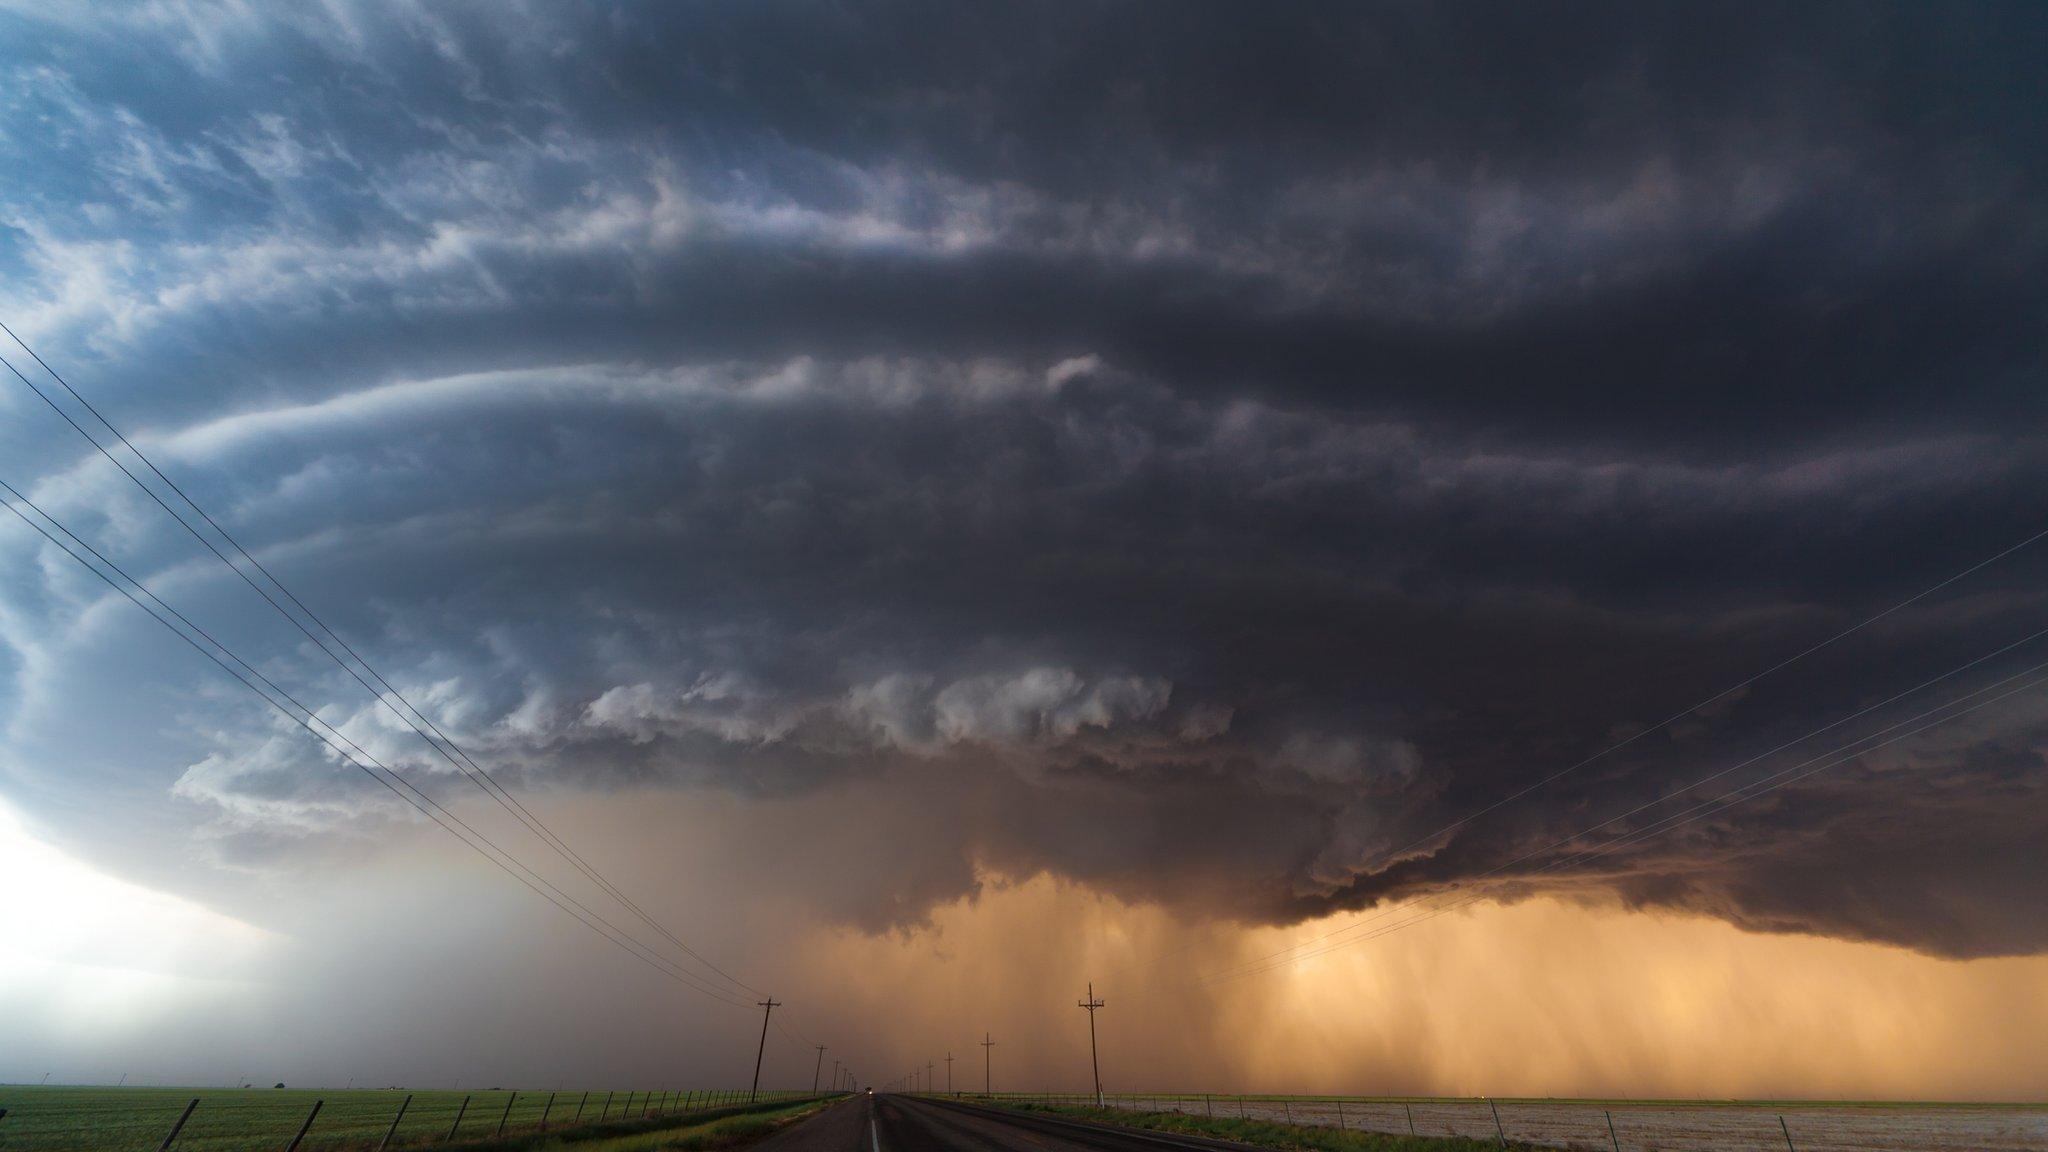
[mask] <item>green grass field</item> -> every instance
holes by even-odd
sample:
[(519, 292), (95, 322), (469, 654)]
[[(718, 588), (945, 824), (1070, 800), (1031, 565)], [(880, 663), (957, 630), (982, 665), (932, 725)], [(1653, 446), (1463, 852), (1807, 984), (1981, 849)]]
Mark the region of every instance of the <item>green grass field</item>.
[[(690, 1116), (714, 1117), (746, 1096), (744, 1091), (656, 1092), (651, 1104), (645, 1091), (448, 1091), (273, 1089), (204, 1089), (0, 1086), (0, 1152), (155, 1152), (193, 1098), (200, 1101), (172, 1148), (185, 1152), (272, 1152), (286, 1147), (318, 1100), (322, 1106), (301, 1152), (336, 1152), (377, 1147), (409, 1094), (411, 1098), (391, 1144), (408, 1146), (495, 1141), (501, 1125), (507, 1138), (539, 1135), (544, 1114), (550, 1132), (593, 1127), (604, 1119), (620, 1138), (630, 1137), (633, 1126)], [(763, 1101), (789, 1101), (809, 1093), (763, 1093)]]

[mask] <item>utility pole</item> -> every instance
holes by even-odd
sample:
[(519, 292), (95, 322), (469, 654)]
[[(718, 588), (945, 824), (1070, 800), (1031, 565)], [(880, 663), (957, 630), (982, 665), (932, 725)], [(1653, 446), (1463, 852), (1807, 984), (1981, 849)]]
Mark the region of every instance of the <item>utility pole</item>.
[(1099, 1110), (1103, 1105), (1103, 1097), (1096, 1046), (1095, 1012), (1105, 1006), (1105, 1001), (1095, 997), (1092, 991), (1092, 982), (1089, 983), (1087, 998), (1079, 1002), (1078, 1006), (1088, 1011), (1091, 1046), (1091, 1064), (1093, 1069), (1096, 1106)]
[(754, 1102), (758, 1092), (758, 1085), (762, 1061), (765, 1051), (765, 1038), (773, 1008), (780, 1005), (771, 998), (756, 1004), (764, 1008), (764, 1022), (757, 1053), (757, 1061), (753, 1079), (753, 1083), (748, 1099), (750, 1104)]
[(947, 1094), (950, 1096), (954, 1094), (951, 1074), (954, 1057), (949, 1051), (945, 1058), (948, 1069), (948, 1085)]
[(926, 1093), (934, 1092), (933, 1079), (932, 1073), (935, 1067), (934, 1063), (928, 1060), (925, 1071), (926, 1075), (925, 1079)]
[(992, 1035), (985, 1032), (985, 1040), (981, 1043), (985, 1050), (985, 1096), (992, 1096), (992, 1048), (995, 1043), (992, 1039)]
[(818, 1053), (817, 1064), (814, 1071), (813, 1095), (817, 1093), (822, 1070), (822, 1058), (827, 1046), (820, 1044), (816, 1046)]
[(841, 1084), (840, 1067), (841, 1061), (835, 1058), (834, 1065), (834, 1074), (831, 1081), (833, 1091), (837, 1092), (840, 1088)]

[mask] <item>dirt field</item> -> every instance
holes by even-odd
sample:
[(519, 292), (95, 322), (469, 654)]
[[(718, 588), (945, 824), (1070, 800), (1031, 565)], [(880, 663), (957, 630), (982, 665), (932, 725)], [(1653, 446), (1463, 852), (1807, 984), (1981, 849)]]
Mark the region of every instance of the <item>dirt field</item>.
[(1788, 1132), (1793, 1152), (2008, 1152), (2012, 1150), (2048, 1150), (2048, 1106), (1824, 1103), (1712, 1103), (1547, 1101), (1411, 1100), (1211, 1096), (1128, 1096), (1107, 1101), (1118, 1108), (1214, 1114), (1403, 1134), (1413, 1130), (1417, 1135), (1496, 1138), (1495, 1107), (1507, 1138), (1571, 1149), (1630, 1152), (1786, 1152)]

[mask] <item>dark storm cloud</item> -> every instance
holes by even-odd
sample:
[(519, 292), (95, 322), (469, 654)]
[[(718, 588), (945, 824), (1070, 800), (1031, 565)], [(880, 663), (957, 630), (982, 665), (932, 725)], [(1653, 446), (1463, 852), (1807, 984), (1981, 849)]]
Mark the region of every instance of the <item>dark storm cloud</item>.
[[(895, 800), (899, 834), (927, 837), (914, 878), (863, 886), (841, 913), (869, 927), (912, 919), (989, 871), (1069, 875), (1132, 896), (1254, 920), (1285, 919), (1450, 886), (2021, 636), (2045, 622), (2030, 552), (1451, 835), (1432, 832), (2036, 531), (2048, 460), (2039, 430), (2045, 264), (2041, 15), (2032, 8), (1291, 7), (795, 8), (756, 5), (678, 9), (367, 7), (184, 21), (171, 8), (10, 15), (2, 151), (16, 170), (0, 219), (0, 306), (473, 746), (534, 788), (663, 783), (780, 797), (850, 778), (922, 781)], [(1896, 768), (1864, 762), (1587, 867), (1543, 855), (1504, 874), (1516, 882), (1963, 955), (2040, 951), (2048, 938), (2026, 876), (2041, 863), (2039, 714), (2016, 705)], [(25, 539), (4, 560), (16, 787), (54, 811), (68, 786), (39, 762), (84, 761), (138, 811), (167, 787), (232, 860), (270, 865), (376, 825), (340, 770), (226, 698), (158, 687), (179, 659)], [(410, 738), (312, 664), (17, 388), (0, 394), (9, 474), (309, 687), (367, 748), (424, 776), (439, 770)], [(82, 737), (84, 686), (143, 719)], [(106, 687), (96, 670), (140, 645), (134, 680)], [(1952, 685), (1963, 690), (2032, 662), (2025, 648)]]

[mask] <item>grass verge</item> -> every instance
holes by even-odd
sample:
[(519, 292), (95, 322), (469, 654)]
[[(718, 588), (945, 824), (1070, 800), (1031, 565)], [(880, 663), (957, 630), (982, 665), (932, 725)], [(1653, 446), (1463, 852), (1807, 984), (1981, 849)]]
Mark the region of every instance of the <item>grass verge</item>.
[(741, 1106), (704, 1116), (590, 1126), (546, 1135), (529, 1135), (515, 1139), (446, 1145), (453, 1152), (697, 1152), (701, 1150), (736, 1148), (751, 1144), (780, 1128), (810, 1116), (833, 1102), (829, 1099), (815, 1099), (791, 1103), (753, 1107)]
[[(1316, 1150), (1326, 1152), (1499, 1152), (1500, 1143), (1462, 1138), (1415, 1137), (1369, 1132), (1354, 1132), (1252, 1119), (1202, 1117), (1173, 1112), (1137, 1112), (1079, 1106), (1026, 1103), (1007, 1105), (1022, 1111), (1044, 1113), (1109, 1125), (1215, 1138), (1268, 1148)], [(1510, 1141), (1506, 1146), (1512, 1152), (1555, 1152), (1547, 1147)]]

